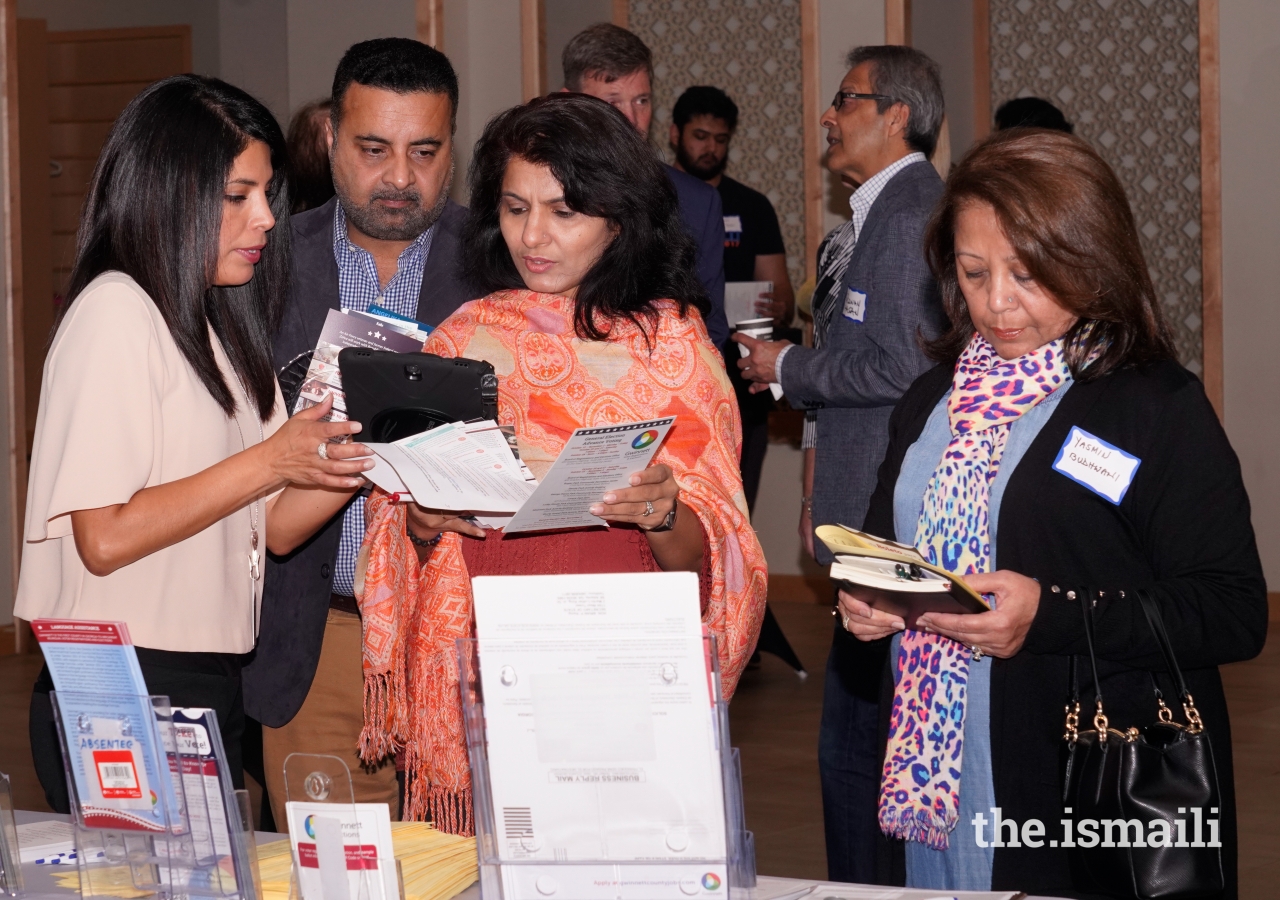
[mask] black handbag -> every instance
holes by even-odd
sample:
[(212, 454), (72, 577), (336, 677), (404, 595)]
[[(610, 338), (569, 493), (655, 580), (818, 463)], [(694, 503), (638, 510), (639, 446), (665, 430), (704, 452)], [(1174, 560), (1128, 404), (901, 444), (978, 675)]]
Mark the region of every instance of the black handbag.
[(1188, 724), (1176, 723), (1152, 673), (1152, 683), (1158, 710), (1157, 721), (1144, 727), (1113, 728), (1105, 715), (1094, 646), (1094, 601), (1082, 592), (1081, 602), (1096, 698), (1092, 729), (1081, 730), (1076, 658), (1071, 659), (1071, 699), (1066, 709), (1064, 812), (1072, 827), (1072, 840), (1066, 841), (1077, 888), (1127, 898), (1192, 898), (1215, 894), (1224, 889), (1220, 827), (1221, 797), (1211, 744), (1176, 660), (1155, 601), (1143, 590), (1136, 595), (1162, 652)]

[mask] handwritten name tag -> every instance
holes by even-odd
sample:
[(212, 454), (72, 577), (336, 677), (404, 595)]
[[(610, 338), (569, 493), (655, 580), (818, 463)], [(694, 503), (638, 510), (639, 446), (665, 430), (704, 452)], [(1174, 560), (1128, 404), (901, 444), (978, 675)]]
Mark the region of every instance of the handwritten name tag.
[(743, 229), (741, 217), (736, 215), (723, 217), (724, 229), (726, 233), (741, 233)]
[(1127, 491), (1141, 460), (1081, 429), (1077, 426), (1073, 426), (1053, 465), (1053, 469), (1118, 505)]
[(843, 317), (856, 322), (863, 322), (865, 318), (867, 294), (848, 288), (846, 294), (843, 309)]

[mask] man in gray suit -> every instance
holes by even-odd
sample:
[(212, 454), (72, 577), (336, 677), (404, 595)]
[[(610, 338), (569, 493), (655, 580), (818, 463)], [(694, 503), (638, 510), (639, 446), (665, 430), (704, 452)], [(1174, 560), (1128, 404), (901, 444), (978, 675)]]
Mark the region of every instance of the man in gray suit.
[[(353, 45), (340, 61), (335, 75), (329, 140), (335, 199), (291, 219), (293, 274), (291, 295), (273, 349), (278, 368), (314, 349), (330, 309), (365, 310), (375, 304), (434, 326), (475, 295), (464, 283), (457, 257), (466, 210), (449, 199), (458, 94), (457, 76), (445, 55), (418, 41), (387, 37)], [(344, 758), (352, 774), (358, 802), (387, 802), (397, 818), (398, 791), (394, 761), (363, 768), (356, 752), (363, 719), (361, 622), (354, 595), (355, 558), (364, 535), (364, 496), (360, 495), (306, 544), (286, 558), (268, 560), (259, 637), (254, 659), (244, 670), (245, 708), (263, 727), (263, 763), (276, 826), (284, 824), (282, 761), (291, 752), (327, 753)]]
[[(931, 365), (920, 346), (920, 337), (936, 338), (945, 323), (937, 288), (923, 256), (923, 234), (944, 185), (928, 159), (935, 148), (944, 110), (938, 66), (924, 54), (904, 46), (857, 47), (848, 56), (849, 70), (822, 121), (829, 144), (827, 167), (858, 186), (852, 197), (852, 240), (843, 243), (844, 259), (831, 259), (815, 294), (813, 349), (735, 335), (752, 353), (737, 363), (757, 391), (778, 380), (793, 405), (815, 410), (816, 442), (806, 453), (806, 484), (812, 477), (812, 493), (801, 500), (808, 527), (831, 523), (861, 527), (887, 445), (889, 413), (910, 384)], [(873, 882), (879, 764), (877, 746), (878, 696), (888, 641), (863, 645), (837, 626), (827, 670), (819, 751), (830, 879), (840, 881)], [(829, 564), (832, 556), (820, 542), (813, 541), (819, 563)]]

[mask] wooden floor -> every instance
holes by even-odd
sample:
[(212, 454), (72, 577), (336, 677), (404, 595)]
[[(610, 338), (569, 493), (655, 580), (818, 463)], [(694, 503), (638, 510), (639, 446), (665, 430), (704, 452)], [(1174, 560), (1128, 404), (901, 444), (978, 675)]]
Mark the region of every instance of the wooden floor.
[[(810, 674), (804, 681), (777, 659), (766, 653), (759, 668), (745, 673), (731, 708), (731, 735), (742, 756), (748, 825), (755, 835), (759, 871), (763, 874), (809, 878), (825, 878), (825, 858), (816, 753), (822, 691), (822, 675), (832, 627), (829, 608), (815, 601), (820, 592), (798, 580), (779, 579), (772, 593), (788, 598), (770, 603), (778, 620)], [(1273, 640), (1256, 660), (1224, 667), (1223, 676), (1231, 709), (1241, 841), (1240, 874), (1242, 899), (1280, 897), (1280, 792), (1280, 641)], [(27, 713), (31, 686), (40, 667), (39, 656), (0, 656), (0, 771), (10, 774), (18, 808), (46, 809), (31, 763), (27, 735)], [(1280, 625), (1280, 616), (1273, 612), (1273, 628)]]

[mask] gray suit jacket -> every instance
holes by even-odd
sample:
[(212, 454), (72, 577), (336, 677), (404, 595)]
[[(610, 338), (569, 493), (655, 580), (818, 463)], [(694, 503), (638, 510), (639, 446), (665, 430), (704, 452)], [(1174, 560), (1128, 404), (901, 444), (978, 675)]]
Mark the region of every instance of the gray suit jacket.
[[(305, 544), (286, 557), (268, 556), (258, 642), (251, 662), (242, 670), (246, 713), (266, 725), (277, 728), (292, 720), (307, 696), (318, 663), (331, 592), (332, 569), (340, 538), (343, 513), (339, 513)], [(301, 353), (313, 351), (329, 310), (340, 308), (337, 264), (333, 251), (334, 198), (319, 208), (291, 217), (293, 263), (291, 293), (282, 323), (272, 347), (278, 369)], [(464, 283), (459, 266), (460, 236), (467, 212), (451, 200), (437, 223), (425, 267), (416, 318), (430, 325), (438, 325), (462, 304), (478, 296)]]
[[(920, 348), (919, 336), (936, 337), (946, 324), (939, 293), (923, 256), (924, 231), (944, 185), (931, 164), (920, 161), (901, 170), (884, 187), (869, 211), (835, 303), (843, 304), (849, 290), (866, 294), (864, 321), (854, 321), (837, 308), (828, 316), (814, 316), (828, 321), (821, 349), (797, 347), (787, 351), (779, 377), (790, 402), (818, 410), (812, 512), (814, 525), (843, 524), (860, 529), (887, 445), (889, 416), (895, 404), (915, 379), (933, 365)], [(829, 563), (832, 558), (820, 541), (814, 541), (820, 563)]]

